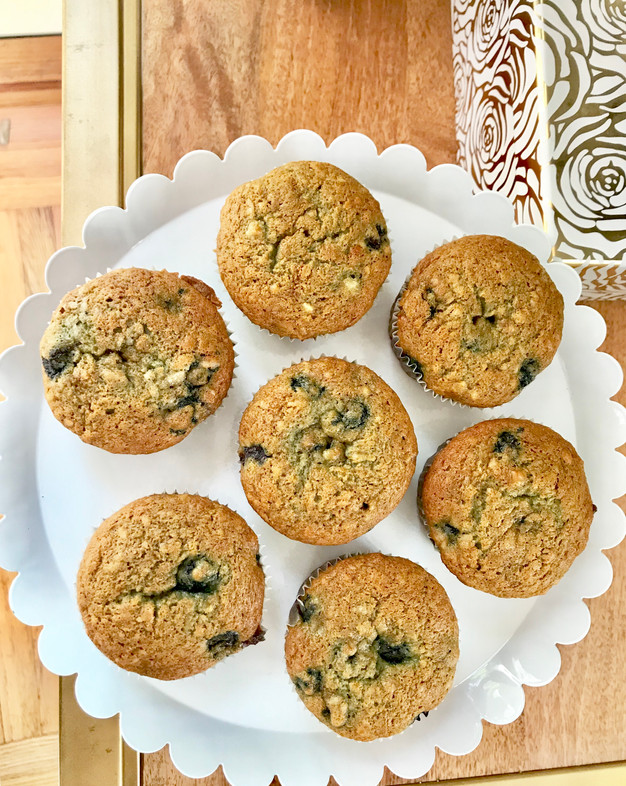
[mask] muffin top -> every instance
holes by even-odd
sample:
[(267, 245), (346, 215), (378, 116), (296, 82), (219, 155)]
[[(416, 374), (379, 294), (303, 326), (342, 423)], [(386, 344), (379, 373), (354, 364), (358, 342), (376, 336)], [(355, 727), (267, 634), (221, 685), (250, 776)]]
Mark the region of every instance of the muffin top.
[(422, 374), (425, 384), (434, 392), (470, 406), (481, 407), (496, 406), (512, 399), (550, 363), (560, 343), (563, 323), (563, 299), (544, 269), (530, 252), (502, 237), (477, 235), (464, 237), (439, 247), (422, 259), (414, 269), (405, 290), (399, 298), (397, 320), (397, 347)]
[(435, 457), (423, 480), (421, 503), (431, 539), (440, 551), (443, 562), (466, 585), (502, 597), (527, 597), (542, 594), (559, 581), (586, 545), (594, 509), (585, 476), (583, 463), (571, 444), (550, 428), (529, 421), (508, 418), (485, 421), (463, 431), (449, 442)]
[(177, 679), (205, 671), (220, 659), (262, 639), (260, 625), (264, 594), (264, 576), (258, 561), (258, 539), (242, 518), (227, 507), (200, 496), (185, 494), (156, 494), (130, 503), (102, 523), (89, 542), (79, 570), (77, 584), (78, 602), (87, 633), (93, 642), (107, 657), (126, 670), (164, 680)]
[(399, 398), (380, 377), (366, 367), (335, 358), (325, 357), (297, 364), (285, 370), (259, 390), (243, 414), (239, 430), (241, 481), (250, 504), (267, 523), (286, 536), (306, 543), (325, 544), (346, 543), (369, 530), (397, 506), (414, 475), (417, 445), (411, 421)]
[(197, 279), (168, 272), (131, 268), (112, 271), (81, 286), (67, 294), (56, 309), (41, 341), (41, 351), (45, 396), (55, 417), (84, 441), (114, 453), (149, 453), (161, 450), (181, 441), (194, 426), (216, 410), (229, 389), (234, 367), (234, 351), (224, 323), (217, 309), (221, 305), (211, 288)]
[(459, 654), (457, 621), (454, 611), (442, 586), (421, 567), (406, 559), (374, 553), (345, 558), (326, 568), (308, 583), (297, 604), (297, 620), (287, 631), (285, 646), (287, 668), (300, 699), (317, 718), (342, 736), (362, 741), (391, 736), (408, 727), (421, 712), (429, 711), (439, 704), (451, 687)]
[(328, 163), (301, 161), (280, 166), (258, 179), (241, 185), (230, 194), (222, 210), (217, 245), (217, 257), (221, 277), (235, 303), (252, 322), (278, 335), (304, 339), (342, 330), (354, 324), (369, 310), (390, 268), (391, 254), (386, 225), (378, 202), (363, 185), (340, 169)]

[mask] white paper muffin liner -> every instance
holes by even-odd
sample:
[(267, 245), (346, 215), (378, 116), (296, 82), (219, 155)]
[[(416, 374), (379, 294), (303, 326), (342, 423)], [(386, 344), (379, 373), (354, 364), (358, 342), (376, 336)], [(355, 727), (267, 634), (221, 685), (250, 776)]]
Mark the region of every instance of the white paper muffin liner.
[[(389, 321), (389, 334), (393, 351), (400, 362), (401, 366), (405, 373), (417, 382), (437, 400), (447, 402), (462, 409), (480, 409), (460, 402), (454, 399), (435, 392), (425, 382), (421, 368), (411, 356), (404, 352), (399, 343), (397, 321), (400, 308), (400, 301), (407, 288), (415, 269), (421, 260), (419, 260), (405, 280), (393, 304)], [(456, 235), (451, 238), (436, 244), (423, 255), (422, 259), (440, 247), (460, 238)]]

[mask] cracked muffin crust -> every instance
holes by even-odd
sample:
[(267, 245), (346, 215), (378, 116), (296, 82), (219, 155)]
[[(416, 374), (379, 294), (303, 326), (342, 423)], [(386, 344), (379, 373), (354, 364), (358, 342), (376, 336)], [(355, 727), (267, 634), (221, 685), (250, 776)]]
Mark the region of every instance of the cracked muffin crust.
[(421, 503), (431, 539), (440, 552), (443, 562), (464, 584), (500, 597), (528, 597), (542, 594), (559, 581), (586, 545), (594, 510), (581, 460), (572, 445), (550, 428), (525, 420), (508, 418), (485, 421), (463, 431), (449, 442), (435, 457), (424, 478), (421, 494)]
[(258, 391), (244, 413), (239, 428), (241, 479), (244, 491), (252, 507), (273, 528), (292, 539), (315, 544), (337, 544), (346, 543), (365, 533), (392, 511), (404, 496), (415, 470), (417, 444), (411, 421), (399, 398), (383, 380), (367, 367), (329, 356), (293, 365), (271, 380)]
[(234, 350), (218, 308), (221, 304), (212, 289), (197, 279), (168, 272), (131, 268), (112, 271), (85, 284), (65, 295), (54, 313), (41, 341), (41, 351), (45, 396), (55, 417), (84, 441), (114, 453), (153, 453), (180, 442), (193, 428), (216, 410), (228, 392), (234, 368)]
[(98, 649), (119, 666), (129, 671), (164, 680), (179, 679), (204, 671), (223, 658), (261, 640), (263, 636), (260, 626), (264, 594), (264, 576), (258, 560), (258, 539), (242, 518), (227, 507), (200, 496), (187, 494), (157, 494), (131, 502), (102, 523), (91, 538), (80, 565), (77, 582), (78, 603), (87, 633)]
[(405, 729), (423, 712), (428, 712), (440, 703), (452, 685), (459, 653), (456, 616), (443, 587), (421, 567), (406, 559), (371, 553), (342, 559), (322, 571), (308, 583), (297, 604), (298, 620), (287, 629), (285, 648), (287, 670), (300, 699), (317, 718), (341, 736), (362, 741), (391, 736)]
[(416, 367), (427, 387), (437, 394), (473, 407), (494, 407), (512, 399), (550, 364), (560, 343), (563, 323), (563, 299), (543, 267), (531, 253), (502, 237), (477, 235), (467, 236), (443, 245), (424, 257), (415, 268), (399, 301), (396, 323), (397, 347)]
[(278, 335), (304, 339), (343, 330), (357, 322), (370, 308), (389, 271), (391, 254), (386, 225), (378, 202), (363, 185), (343, 171), (328, 163), (301, 161), (283, 165), (256, 180), (241, 185), (230, 194), (222, 210), (217, 245), (217, 257), (221, 277), (234, 302), (252, 322)]

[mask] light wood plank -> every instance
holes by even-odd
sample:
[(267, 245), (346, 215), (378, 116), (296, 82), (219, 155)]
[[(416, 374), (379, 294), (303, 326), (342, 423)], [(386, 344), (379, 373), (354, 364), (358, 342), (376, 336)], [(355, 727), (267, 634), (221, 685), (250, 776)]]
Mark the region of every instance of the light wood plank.
[[(0, 149), (0, 351), (18, 341), (13, 324), (15, 310), (25, 297), (35, 291), (45, 290), (43, 271), (45, 261), (59, 247), (60, 161), (58, 140), (60, 136), (60, 86), (43, 88), (41, 80), (60, 75), (59, 40), (41, 46), (37, 39), (23, 39), (16, 45), (0, 41), (0, 83), (12, 77), (14, 84), (0, 84), (0, 117), (16, 118), (12, 143)], [(56, 786), (58, 782), (58, 679), (43, 668), (37, 653), (38, 629), (25, 626), (12, 615), (8, 603), (8, 589), (14, 575), (0, 570), (0, 781), (3, 786)], [(20, 61), (7, 68), (7, 51), (19, 53)], [(58, 60), (56, 64), (42, 62), (45, 52), (55, 52)]]
[(212, 775), (206, 778), (198, 779), (189, 779), (182, 775), (172, 764), (168, 750), (165, 748), (155, 753), (142, 756), (142, 779), (141, 786), (191, 786), (225, 786), (229, 783), (225, 779), (221, 767)]
[[(61, 148), (60, 143), (52, 147), (34, 145), (32, 149), (25, 150), (16, 146), (0, 152), (0, 191), (4, 186), (3, 181), (9, 178), (18, 178), (22, 180), (26, 178), (39, 178), (58, 177), (61, 166)], [(54, 194), (58, 198), (60, 184), (57, 184), (57, 188)]]
[[(9, 144), (0, 149), (0, 171), (2, 171), (4, 154), (7, 150), (19, 150), (36, 149), (42, 146), (53, 146), (60, 147), (61, 139), (61, 104), (25, 105), (13, 105), (2, 110), (2, 117), (10, 119), (11, 131)], [(27, 96), (30, 91), (21, 91), (18, 96)]]
[(0, 39), (0, 85), (9, 87), (14, 90), (18, 89), (28, 83), (40, 82), (61, 82), (61, 36), (52, 36), (9, 38)]
[[(2, 285), (0, 289), (0, 312), (1, 316), (0, 329), (0, 351), (18, 342), (18, 338), (13, 325), (13, 314), (25, 296), (25, 292), (19, 246), (19, 238), (15, 224), (7, 213), (0, 212), (0, 266)], [(2, 193), (0, 189), (0, 199)]]
[(15, 90), (11, 89), (5, 90), (0, 90), (0, 114), (6, 115), (5, 108), (13, 106), (54, 105), (61, 106), (61, 83), (53, 82), (48, 86), (44, 86), (45, 83), (29, 83), (27, 89)]
[(21, 258), (23, 263), (23, 275), (25, 291), (29, 293), (46, 291), (45, 274), (45, 265), (50, 256), (61, 246), (61, 225), (60, 204), (49, 207), (12, 211), (10, 213), (17, 225), (20, 241)]
[(4, 786), (58, 786), (58, 735), (54, 734), (36, 739), (28, 739), (0, 746), (0, 783)]
[(48, 206), (57, 199), (61, 186), (61, 176), (52, 177), (33, 177), (25, 181), (18, 177), (0, 178), (0, 210), (7, 210), (16, 206), (37, 208)]
[(13, 616), (8, 605), (7, 592), (14, 575), (0, 570), (0, 619), (2, 623), (2, 634), (0, 641), (0, 752), (4, 744), (47, 735), (57, 732), (58, 700), (57, 679), (45, 669), (39, 660), (37, 652), (37, 638), (39, 630), (25, 626)]

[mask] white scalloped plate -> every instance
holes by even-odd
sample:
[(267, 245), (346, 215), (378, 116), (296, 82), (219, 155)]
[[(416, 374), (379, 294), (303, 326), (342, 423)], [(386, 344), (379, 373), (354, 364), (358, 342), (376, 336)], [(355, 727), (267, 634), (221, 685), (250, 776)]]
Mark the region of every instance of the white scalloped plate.
[[(501, 724), (517, 719), (524, 706), (523, 684), (544, 685), (557, 675), (561, 661), (556, 644), (580, 641), (589, 628), (589, 612), (582, 599), (605, 592), (613, 574), (602, 549), (614, 547), (624, 536), (624, 517), (612, 500), (624, 492), (624, 458), (613, 449), (626, 440), (625, 410), (608, 399), (619, 389), (623, 373), (614, 359), (595, 350), (606, 335), (602, 318), (589, 308), (576, 306), (581, 281), (565, 264), (549, 264), (548, 271), (565, 298), (564, 338), (553, 364), (512, 402), (498, 409), (477, 411), (437, 400), (405, 376), (387, 340), (386, 323), (393, 298), (416, 261), (433, 246), (460, 234), (484, 232), (507, 236), (546, 261), (551, 243), (537, 228), (514, 225), (512, 205), (494, 193), (473, 194), (470, 176), (451, 164), (427, 171), (422, 153), (407, 145), (392, 146), (379, 156), (371, 140), (355, 133), (339, 137), (328, 147), (312, 132), (296, 131), (283, 138), (275, 150), (260, 137), (244, 137), (233, 143), (222, 160), (207, 151), (192, 152), (179, 161), (172, 180), (158, 175), (143, 176), (129, 188), (126, 209), (102, 208), (87, 218), (83, 233), (85, 248), (63, 248), (51, 258), (45, 274), (51, 293), (35, 295), (23, 303), (15, 321), (25, 345), (8, 350), (0, 359), (0, 387), (8, 399), (0, 408), (0, 509), (7, 512), (0, 528), (0, 564), (20, 573), (10, 589), (12, 611), (25, 623), (44, 626), (38, 645), (45, 667), (58, 674), (78, 673), (76, 693), (83, 710), (99, 718), (120, 712), (122, 733), (130, 746), (147, 753), (169, 743), (174, 764), (189, 777), (204, 777), (221, 764), (233, 786), (266, 785), (276, 773), (284, 786), (322, 786), (332, 773), (343, 786), (377, 784), (385, 764), (401, 777), (419, 777), (431, 767), (436, 747), (457, 756), (475, 749), (482, 735), (482, 719)], [(231, 392), (219, 411), (173, 449), (149, 456), (114, 456), (82, 443), (54, 420), (43, 402), (38, 342), (53, 309), (68, 289), (116, 265), (176, 269), (206, 280), (217, 292), (236, 345), (238, 367)], [(237, 509), (259, 534), (269, 583), (263, 623), (268, 627), (268, 640), (223, 662), (202, 676), (163, 684), (121, 671), (96, 650), (84, 633), (74, 598), (74, 575), (85, 544), (99, 522), (127, 501), (148, 493), (176, 488), (207, 494)], [(335, 354), (367, 364), (383, 376), (400, 395), (415, 425), (420, 448), (415, 482), (396, 511), (364, 537), (345, 547), (314, 547), (291, 542), (271, 530), (249, 507), (238, 482), (236, 428), (243, 408), (257, 388), (290, 362), (319, 354)], [(398, 736), (366, 745), (339, 738), (316, 721), (294, 696), (282, 663), (282, 642), (287, 613), (301, 579), (325, 560), (355, 550), (377, 550), (407, 556), (423, 565), (444, 584), (460, 619), (461, 653), (455, 686), (439, 708)], [(415, 489), (422, 463), (443, 440), (470, 424), (498, 415), (526, 416), (554, 427), (574, 443), (583, 458), (597, 511), (587, 547), (564, 579), (543, 598), (503, 601), (463, 586), (445, 568), (416, 520)], [(353, 174), (377, 195), (387, 218), (393, 250), (392, 273), (369, 314), (349, 331), (301, 343), (278, 338), (256, 328), (235, 308), (219, 280), (212, 250), (222, 201), (234, 187), (288, 160), (327, 159)]]

